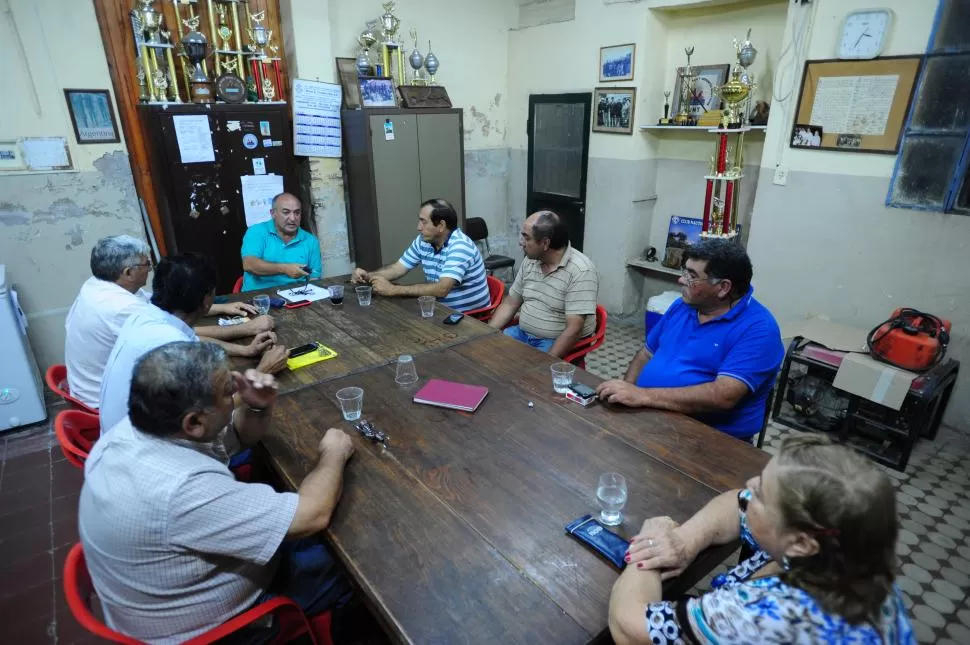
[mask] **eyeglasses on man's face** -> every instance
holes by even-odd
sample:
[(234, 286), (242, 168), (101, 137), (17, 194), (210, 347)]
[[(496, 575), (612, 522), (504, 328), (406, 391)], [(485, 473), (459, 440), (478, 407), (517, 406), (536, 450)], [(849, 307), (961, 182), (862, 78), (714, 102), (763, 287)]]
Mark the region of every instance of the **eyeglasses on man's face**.
[(723, 281), (725, 279), (719, 278), (714, 278), (709, 276), (699, 277), (692, 275), (687, 268), (683, 268), (681, 272), (681, 279), (685, 285), (691, 288), (700, 283), (705, 282), (713, 286)]

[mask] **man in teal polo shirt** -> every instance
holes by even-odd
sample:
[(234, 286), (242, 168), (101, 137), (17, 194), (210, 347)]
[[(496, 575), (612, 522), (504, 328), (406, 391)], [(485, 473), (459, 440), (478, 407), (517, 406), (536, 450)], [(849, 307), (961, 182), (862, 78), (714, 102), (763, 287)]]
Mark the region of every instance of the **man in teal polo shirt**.
[(290, 193), (281, 193), (273, 199), (271, 213), (273, 219), (250, 227), (243, 238), (241, 253), (244, 272), (242, 291), (257, 290), (299, 282), (307, 278), (316, 279), (322, 277), (322, 262), (318, 239), (300, 227), (302, 212), (301, 201)]
[(753, 297), (751, 262), (743, 248), (730, 240), (711, 239), (692, 246), (685, 251), (683, 274), (679, 281), (682, 286), (682, 299), (675, 301), (661, 320), (648, 334), (646, 342), (630, 363), (624, 379), (603, 382), (597, 390), (602, 400), (634, 407), (658, 408), (687, 414), (737, 438), (749, 440), (762, 428), (766, 403), (784, 355), (784, 348), (779, 328), (771, 312)]

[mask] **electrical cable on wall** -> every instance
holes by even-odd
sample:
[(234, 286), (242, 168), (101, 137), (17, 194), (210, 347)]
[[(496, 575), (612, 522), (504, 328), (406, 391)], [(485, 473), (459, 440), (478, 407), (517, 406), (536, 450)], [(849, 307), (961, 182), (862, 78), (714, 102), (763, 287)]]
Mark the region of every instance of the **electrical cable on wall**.
[[(796, 5), (796, 11), (801, 10), (801, 15), (792, 20), (792, 36), (779, 58), (777, 70), (772, 82), (773, 112), (785, 121), (781, 130), (782, 134), (776, 140), (775, 166), (782, 165), (788, 141), (788, 134), (795, 116), (795, 110), (788, 116), (787, 104), (800, 80), (799, 72), (804, 64), (818, 3), (802, 4)], [(785, 79), (790, 77), (791, 81), (787, 93), (781, 94)], [(791, 60), (789, 65), (785, 66), (785, 58), (791, 51)]]

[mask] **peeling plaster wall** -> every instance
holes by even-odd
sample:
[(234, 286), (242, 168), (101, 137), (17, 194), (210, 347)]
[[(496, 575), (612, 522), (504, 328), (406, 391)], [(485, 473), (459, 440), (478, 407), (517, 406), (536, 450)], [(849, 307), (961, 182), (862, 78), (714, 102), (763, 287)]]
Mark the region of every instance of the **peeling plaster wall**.
[(145, 237), (126, 152), (116, 151), (95, 160), (93, 170), (76, 173), (0, 177), (0, 263), (6, 264), (8, 279), (17, 287), (21, 304), (29, 319), (29, 335), (38, 362), (43, 368), (50, 364), (63, 362), (65, 316), (81, 285), (90, 275), (89, 262), (91, 246), (103, 236), (122, 234)]
[(92, 3), (55, 0), (0, 0), (0, 59), (4, 60), (3, 83), (7, 99), (0, 102), (0, 139), (36, 136), (66, 137), (77, 172), (16, 174), (0, 173), (0, 263), (5, 264), (9, 281), (16, 287), (29, 322), (29, 336), (40, 368), (63, 362), (64, 318), (83, 281), (90, 276), (89, 260), (91, 247), (101, 237), (123, 233), (145, 238), (143, 225), (124, 143), (77, 145), (62, 88), (111, 88), (111, 83)]

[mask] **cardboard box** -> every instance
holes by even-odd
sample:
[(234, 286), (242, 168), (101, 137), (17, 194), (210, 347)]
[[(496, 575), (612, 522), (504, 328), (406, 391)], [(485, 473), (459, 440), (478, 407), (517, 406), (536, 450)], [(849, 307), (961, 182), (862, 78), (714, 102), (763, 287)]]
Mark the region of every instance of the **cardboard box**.
[(836, 374), (833, 385), (837, 388), (895, 410), (900, 409), (913, 381), (919, 375), (875, 360), (868, 355), (866, 340), (868, 331), (832, 322), (821, 317), (814, 318), (782, 325), (782, 336), (787, 340), (799, 336), (834, 350), (847, 352)]

